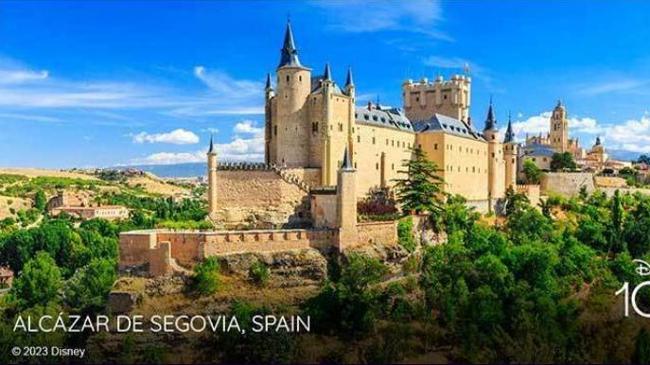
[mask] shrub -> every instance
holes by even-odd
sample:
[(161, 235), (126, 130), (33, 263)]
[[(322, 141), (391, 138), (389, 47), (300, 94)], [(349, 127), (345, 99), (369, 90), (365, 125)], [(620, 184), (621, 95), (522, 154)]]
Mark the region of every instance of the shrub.
[(219, 264), (216, 258), (212, 257), (209, 257), (202, 262), (196, 265), (194, 269), (195, 273), (193, 277), (193, 290), (200, 295), (207, 295), (215, 293), (218, 290), (220, 282), (219, 271)]
[(409, 252), (413, 252), (416, 248), (416, 244), (415, 239), (413, 233), (413, 220), (411, 216), (401, 219), (398, 223), (398, 228), (397, 226), (399, 244)]
[(249, 270), (249, 275), (252, 281), (258, 285), (262, 286), (267, 284), (270, 274), (268, 266), (264, 263), (260, 261), (256, 261), (256, 262), (252, 264)]

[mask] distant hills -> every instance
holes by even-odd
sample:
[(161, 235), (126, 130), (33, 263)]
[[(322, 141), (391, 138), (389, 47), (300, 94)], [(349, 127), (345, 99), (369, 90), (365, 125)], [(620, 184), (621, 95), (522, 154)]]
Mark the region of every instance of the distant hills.
[(206, 163), (200, 162), (193, 163), (168, 164), (154, 165), (141, 165), (123, 166), (115, 167), (120, 170), (125, 169), (132, 168), (151, 173), (159, 177), (168, 178), (184, 178), (204, 176), (207, 174), (207, 168)]

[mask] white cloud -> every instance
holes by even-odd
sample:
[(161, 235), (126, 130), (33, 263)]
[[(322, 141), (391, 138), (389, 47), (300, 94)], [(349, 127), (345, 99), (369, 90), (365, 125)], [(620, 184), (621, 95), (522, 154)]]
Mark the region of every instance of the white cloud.
[(47, 70), (36, 71), (24, 69), (0, 69), (0, 84), (15, 84), (28, 82), (33, 81), (43, 80), (48, 78), (49, 74)]
[[(531, 136), (541, 133), (545, 135), (549, 132), (550, 126), (550, 119), (553, 112), (547, 111), (541, 113), (538, 115), (531, 116), (523, 120), (512, 121), (513, 129), (517, 140), (521, 141), (525, 140), (526, 133)], [(604, 132), (603, 126), (599, 125), (596, 119), (588, 117), (579, 118), (577, 117), (570, 117), (568, 121), (570, 132), (571, 133), (599, 134)], [(502, 123), (501, 133), (503, 134), (507, 125), (506, 123)], [(523, 115), (519, 114), (516, 116), (520, 117)]]
[(30, 114), (14, 113), (0, 113), (0, 120), (21, 120), (39, 122), (60, 122), (63, 121), (59, 118), (48, 116)]
[(14, 111), (21, 108), (40, 109), (67, 109), (72, 111), (82, 109), (94, 110), (123, 109), (152, 110), (164, 114), (182, 118), (211, 115), (246, 114), (263, 114), (263, 82), (235, 79), (222, 70), (209, 70), (202, 66), (197, 66), (193, 71), (193, 77), (199, 78), (206, 87), (202, 89), (190, 90), (169, 87), (151, 82), (140, 82), (129, 80), (86, 80), (80, 81), (61, 78), (46, 70), (36, 71), (15, 61), (0, 59), (0, 110)]
[(594, 83), (581, 85), (578, 86), (578, 93), (589, 96), (625, 92), (630, 92), (637, 91), (643, 88), (645, 89), (649, 84), (648, 80), (630, 79), (623, 79), (619, 77), (614, 80), (602, 81)]
[(645, 115), (638, 120), (628, 120), (624, 123), (610, 126), (606, 131), (604, 140), (608, 141), (605, 147), (609, 148), (625, 150), (642, 153), (650, 153), (650, 117)]
[(451, 37), (437, 29), (437, 24), (443, 20), (441, 3), (437, 0), (385, 1), (375, 1), (370, 4), (361, 0), (350, 0), (346, 1), (319, 1), (312, 3), (328, 12), (326, 19), (329, 23), (329, 27), (335, 30), (353, 33), (360, 33), (386, 31), (404, 31), (418, 33), (437, 39), (451, 41)]
[(263, 95), (263, 83), (261, 82), (246, 80), (238, 80), (233, 78), (224, 72), (219, 70), (213, 70), (209, 71), (203, 66), (196, 66), (194, 69), (194, 75), (218, 95), (222, 95), (229, 98), (234, 98), (238, 99), (250, 97), (256, 97), (261, 99)]
[(235, 124), (234, 131), (235, 133), (252, 134), (259, 134), (263, 132), (265, 128), (255, 127), (255, 122), (254, 122), (250, 120), (245, 120)]
[[(243, 129), (239, 132), (253, 135), (249, 138), (236, 137), (228, 143), (215, 144), (215, 148), (217, 152), (219, 161), (263, 161), (264, 157), (264, 129), (254, 127), (250, 121), (245, 121), (235, 124), (235, 133), (238, 125)], [(172, 164), (192, 162), (206, 162), (206, 149), (190, 152), (182, 152), (178, 153), (170, 152), (161, 152), (152, 154), (145, 157), (131, 160), (129, 164)], [(245, 130), (249, 132), (241, 132)]]
[(183, 129), (178, 129), (165, 133), (159, 133), (151, 134), (144, 132), (142, 132), (132, 136), (133, 143), (159, 143), (180, 144), (178, 145), (187, 144), (195, 144), (199, 142), (199, 137), (194, 133), (190, 131)]

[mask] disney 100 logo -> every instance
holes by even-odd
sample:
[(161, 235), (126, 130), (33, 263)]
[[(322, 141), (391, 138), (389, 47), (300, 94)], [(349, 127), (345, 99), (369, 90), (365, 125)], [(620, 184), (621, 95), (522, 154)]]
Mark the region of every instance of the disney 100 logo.
[[(624, 293), (625, 305), (625, 317), (629, 317), (629, 307), (630, 303), (631, 303), (635, 313), (640, 316), (647, 318), (650, 318), (650, 313), (647, 313), (640, 309), (639, 308), (637, 302), (637, 295), (640, 290), (644, 287), (650, 285), (650, 281), (644, 281), (635, 286), (630, 294), (630, 287), (629, 282), (625, 282), (623, 285), (615, 294), (617, 296), (622, 293)], [(650, 276), (650, 264), (642, 260), (638, 259), (634, 259), (633, 262), (638, 264), (635, 270), (638, 275), (643, 276)]]

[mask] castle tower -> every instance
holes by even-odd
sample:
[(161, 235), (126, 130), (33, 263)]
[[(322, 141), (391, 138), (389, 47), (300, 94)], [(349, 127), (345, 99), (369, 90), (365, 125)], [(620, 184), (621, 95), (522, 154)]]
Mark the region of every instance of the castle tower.
[(310, 129), (304, 122), (306, 113), (305, 108), (307, 98), (311, 91), (311, 70), (301, 65), (295, 45), (291, 26), (288, 21), (286, 29), (283, 46), (281, 50), (281, 58), (277, 70), (277, 92), (274, 97), (276, 112), (275, 120), (271, 120), (271, 140), (270, 144), (272, 152), (270, 158), (270, 163), (291, 167), (299, 167), (308, 166)]
[(517, 167), (518, 145), (515, 141), (515, 137), (512, 128), (511, 116), (509, 114), (507, 130), (506, 131), (503, 144), (504, 157), (505, 169), (505, 188), (513, 187), (513, 189), (516, 184), (517, 172)]
[(568, 121), (566, 117), (566, 110), (559, 99), (558, 102), (552, 113), (550, 121), (550, 131), (549, 138), (551, 147), (557, 152), (568, 152)]
[(465, 75), (455, 75), (449, 80), (445, 80), (439, 75), (432, 84), (427, 78), (423, 78), (420, 82), (415, 82), (408, 80), (402, 85), (404, 110), (408, 118), (413, 121), (428, 120), (436, 113), (467, 122), (469, 121), (469, 117), (471, 78)]
[(490, 201), (490, 207), (492, 199), (497, 199), (503, 197), (505, 190), (505, 173), (503, 163), (503, 148), (496, 125), (497, 121), (494, 115), (492, 101), (491, 99), (485, 123), (485, 127), (483, 131), (483, 135), (488, 144), (488, 198)]
[(211, 135), (209, 149), (207, 153), (208, 179), (208, 214), (211, 218), (216, 214), (217, 210), (217, 154), (214, 148), (213, 139)]
[(272, 100), (275, 94), (271, 83), (271, 74), (268, 72), (265, 87), (265, 161), (266, 165), (271, 164), (271, 146), (273, 125), (272, 120)]
[(337, 185), (337, 221), (338, 235), (337, 244), (339, 251), (343, 251), (346, 246), (352, 246), (356, 244), (358, 240), (357, 223), (357, 209), (356, 186), (356, 170), (354, 169), (347, 149), (344, 150), (343, 162), (338, 172)]

